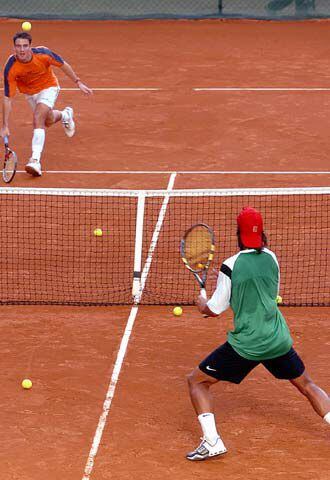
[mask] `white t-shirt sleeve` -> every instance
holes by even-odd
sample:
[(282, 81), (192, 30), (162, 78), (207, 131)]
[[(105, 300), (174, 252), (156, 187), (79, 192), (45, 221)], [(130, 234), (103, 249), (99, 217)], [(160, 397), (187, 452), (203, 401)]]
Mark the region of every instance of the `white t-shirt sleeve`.
[(237, 259), (241, 252), (238, 252), (237, 254), (225, 260), (222, 265), (219, 274), (217, 282), (217, 287), (209, 301), (207, 303), (208, 308), (214, 313), (218, 315), (227, 310), (230, 305), (231, 293), (231, 274), (235, 263)]
[(231, 279), (220, 270), (217, 282), (217, 286), (211, 298), (207, 303), (208, 308), (214, 313), (218, 315), (225, 311), (230, 306), (231, 288)]

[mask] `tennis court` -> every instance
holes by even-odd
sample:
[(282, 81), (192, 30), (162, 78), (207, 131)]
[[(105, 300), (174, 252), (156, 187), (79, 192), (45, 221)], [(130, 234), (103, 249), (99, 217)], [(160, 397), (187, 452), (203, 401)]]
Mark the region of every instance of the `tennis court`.
[[(11, 188), (149, 190), (175, 191), (179, 189), (329, 187), (330, 177), (328, 153), (330, 90), (327, 54), (330, 34), (328, 21), (291, 22), (221, 21), (146, 21), (62, 22), (33, 21), (33, 45), (45, 45), (63, 56), (94, 91), (94, 98), (86, 99), (59, 73), (62, 90), (57, 106), (73, 105), (76, 113), (78, 135), (68, 140), (56, 126), (47, 133), (42, 177), (34, 180), (22, 172), (30, 149), (31, 120), (28, 106), (21, 95), (15, 99), (11, 125), (12, 138), (21, 163)], [(329, 473), (329, 433), (327, 427), (290, 385), (275, 381), (259, 367), (240, 387), (224, 384), (213, 388), (218, 426), (230, 452), (223, 459), (197, 464), (187, 462), (183, 456), (198, 442), (199, 427), (189, 401), (185, 375), (214, 347), (222, 342), (231, 324), (229, 312), (218, 319), (201, 319), (194, 306), (185, 306), (183, 317), (173, 317), (171, 305), (143, 305), (136, 307), (128, 304), (115, 306), (1, 305), (3, 394), (0, 458), (4, 480), (76, 479), (81, 480), (136, 479), (211, 479), (225, 475), (235, 480), (284, 479), (293, 475), (300, 480), (327, 480)], [(329, 307), (282, 308), (298, 349), (315, 381), (329, 392)], [(19, 20), (1, 21), (1, 64), (11, 52), (11, 38), (19, 28)], [(322, 204), (311, 210), (323, 248), (329, 259), (329, 224), (318, 225)], [(32, 279), (28, 272), (38, 267), (26, 267), (23, 243), (11, 266), (22, 268), (21, 290)], [(13, 207), (18, 216), (9, 222), (11, 235), (28, 221), (26, 211)], [(163, 200), (157, 199), (148, 210), (156, 221)], [(34, 382), (32, 390), (23, 391), (19, 382), (28, 375)], [(125, 243), (134, 242), (133, 223), (124, 233)], [(114, 218), (119, 222), (122, 211), (120, 205)], [(69, 287), (69, 276), (58, 291)], [(324, 278), (325, 298), (330, 278)], [(99, 272), (89, 272), (96, 283)], [(48, 285), (42, 277), (38, 290)], [(142, 267), (149, 256), (145, 247)], [(87, 278), (74, 278), (75, 283), (85, 282)], [(115, 266), (115, 278), (123, 277)], [(151, 242), (152, 227), (145, 243)], [(50, 241), (42, 232), (41, 242)], [(151, 264), (150, 278), (156, 275)], [(66, 217), (70, 231), (70, 211)], [(83, 253), (74, 260), (83, 261)]]

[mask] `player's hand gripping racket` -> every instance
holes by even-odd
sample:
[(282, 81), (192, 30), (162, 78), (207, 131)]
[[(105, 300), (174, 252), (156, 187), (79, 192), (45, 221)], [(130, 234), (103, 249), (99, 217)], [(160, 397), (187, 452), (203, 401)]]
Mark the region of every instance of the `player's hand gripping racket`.
[(3, 140), (4, 140), (5, 152), (3, 171), (2, 173), (3, 181), (6, 183), (10, 183), (13, 179), (15, 175), (17, 167), (17, 157), (15, 152), (9, 148), (9, 143), (8, 138), (6, 135)]
[(186, 231), (180, 245), (180, 250), (182, 259), (185, 265), (194, 275), (201, 289), (201, 295), (205, 298), (207, 298), (205, 287), (208, 270), (214, 255), (215, 245), (215, 239), (213, 230), (206, 224), (201, 223), (193, 226)]

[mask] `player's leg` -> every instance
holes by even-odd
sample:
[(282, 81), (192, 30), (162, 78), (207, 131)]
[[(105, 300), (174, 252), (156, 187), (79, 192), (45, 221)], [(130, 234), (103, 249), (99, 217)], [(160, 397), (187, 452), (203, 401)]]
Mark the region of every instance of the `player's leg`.
[(38, 95), (37, 101), (46, 105), (50, 107), (46, 118), (45, 125), (48, 128), (60, 121), (64, 122), (67, 118), (66, 108), (62, 111), (55, 109), (54, 107), (60, 91), (60, 87), (51, 87), (42, 91)]
[(32, 154), (30, 159), (26, 166), (25, 170), (30, 174), (34, 176), (41, 176), (41, 156), (43, 151), (45, 140), (45, 127), (55, 120), (59, 120), (58, 116), (53, 114), (53, 108), (60, 90), (59, 87), (51, 87), (46, 89), (45, 89), (34, 95), (26, 95), (28, 101), (33, 111), (33, 126), (34, 128), (32, 142)]
[(52, 110), (49, 111), (47, 117), (46, 116), (45, 126), (49, 128), (50, 127), (56, 123), (62, 120), (62, 113), (61, 111), (52, 109)]
[(263, 364), (276, 378), (289, 380), (310, 402), (316, 412), (330, 424), (330, 404), (329, 395), (314, 383), (306, 371), (304, 363), (296, 351), (292, 348), (285, 354), (276, 358), (262, 362)]
[(25, 168), (26, 172), (34, 176), (41, 176), (41, 157), (43, 150), (45, 142), (45, 136), (46, 120), (51, 110), (49, 106), (42, 103), (36, 103), (33, 113), (33, 124), (32, 151), (31, 157), (27, 164)]
[(227, 451), (217, 431), (214, 414), (213, 399), (210, 390), (211, 386), (221, 380), (229, 381), (236, 384), (241, 382), (245, 377), (258, 363), (245, 359), (236, 353), (227, 341), (226, 343), (218, 348), (202, 361), (199, 366), (187, 377), (191, 401), (199, 420), (203, 433), (203, 440), (197, 449), (187, 454), (186, 458), (189, 460), (204, 460), (214, 456), (223, 454)]
[(210, 377), (204, 373), (197, 367), (191, 373), (187, 375), (187, 378), (190, 396), (192, 404), (197, 415), (203, 414), (207, 412), (213, 412), (213, 397), (210, 391), (211, 386), (219, 381), (218, 379)]
[(48, 115), (46, 121), (46, 127), (50, 127), (61, 120), (65, 132), (68, 137), (72, 137), (75, 132), (75, 123), (73, 119), (74, 113), (72, 108), (67, 106), (62, 111), (56, 110), (51, 110)]
[(73, 115), (74, 115), (72, 107), (65, 107), (63, 111), (53, 109), (49, 111), (46, 120), (45, 124), (48, 128), (57, 123), (61, 121), (65, 132), (68, 137), (72, 137), (75, 132), (75, 123), (73, 119)]
[(316, 413), (326, 420), (330, 424), (330, 399), (327, 393), (314, 383), (308, 373), (305, 370), (302, 375), (297, 378), (289, 380), (307, 399), (308, 399)]
[(54, 108), (56, 101), (60, 91), (59, 87), (51, 87), (40, 92), (38, 97), (38, 101), (48, 105), (50, 109), (45, 122), (46, 127), (50, 127), (55, 124), (61, 121), (65, 132), (67, 136), (72, 137), (75, 132), (75, 123), (73, 119), (74, 115), (73, 109), (67, 106), (61, 111)]
[(213, 399), (210, 388), (213, 384), (218, 382), (218, 380), (209, 376), (202, 372), (199, 368), (195, 368), (187, 377), (191, 401), (198, 418), (203, 434), (202, 442), (200, 444), (194, 451), (189, 452), (186, 456), (187, 460), (200, 461), (226, 453), (226, 448), (217, 430), (214, 414)]

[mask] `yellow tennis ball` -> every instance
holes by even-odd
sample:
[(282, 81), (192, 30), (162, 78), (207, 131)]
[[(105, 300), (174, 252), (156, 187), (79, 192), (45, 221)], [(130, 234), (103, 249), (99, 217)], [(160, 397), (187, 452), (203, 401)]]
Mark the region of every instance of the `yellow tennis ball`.
[(204, 269), (205, 267), (205, 265), (201, 263), (198, 263), (197, 266), (199, 269)]
[(283, 300), (281, 296), (279, 294), (276, 298), (276, 303), (278, 304), (282, 304)]
[(30, 22), (26, 21), (22, 23), (22, 27), (21, 25), (23, 31), (28, 32), (31, 30), (32, 26)]
[(32, 386), (32, 381), (29, 379), (24, 379), (22, 382), (22, 387), (25, 389), (30, 389)]
[(103, 232), (101, 228), (96, 228), (94, 231), (94, 235), (97, 236), (102, 236), (103, 234)]
[(181, 316), (183, 312), (182, 308), (178, 306), (173, 309), (173, 314), (176, 316)]

